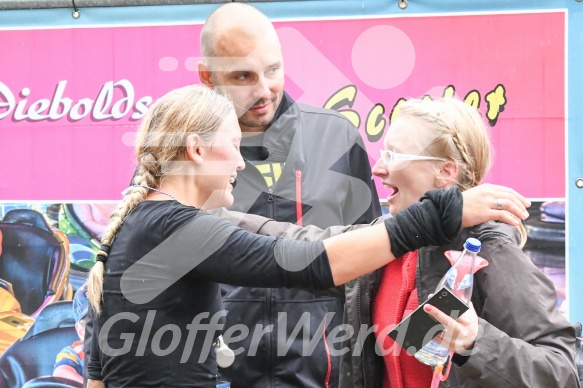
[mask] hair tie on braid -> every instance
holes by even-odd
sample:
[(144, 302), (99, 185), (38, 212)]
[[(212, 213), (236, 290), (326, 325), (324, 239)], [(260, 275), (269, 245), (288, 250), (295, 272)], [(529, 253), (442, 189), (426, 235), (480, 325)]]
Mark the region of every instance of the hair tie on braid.
[(107, 254), (109, 254), (110, 250), (111, 250), (111, 246), (107, 244), (103, 244), (100, 246), (100, 250)]
[(108, 258), (109, 253), (111, 248), (111, 246), (106, 244), (102, 244), (98, 253), (97, 252), (96, 261), (99, 261), (105, 264)]

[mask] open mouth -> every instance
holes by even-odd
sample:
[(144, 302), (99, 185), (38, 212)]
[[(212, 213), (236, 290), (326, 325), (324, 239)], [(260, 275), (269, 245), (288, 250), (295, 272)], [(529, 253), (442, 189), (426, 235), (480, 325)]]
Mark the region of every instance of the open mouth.
[(393, 191), (392, 192), (387, 198), (388, 202), (389, 201), (396, 196), (396, 195), (399, 191), (400, 190), (396, 187), (389, 184), (383, 183), (383, 187), (384, 187)]
[(232, 176), (231, 178), (230, 176), (229, 182), (234, 189), (237, 183), (236, 176)]

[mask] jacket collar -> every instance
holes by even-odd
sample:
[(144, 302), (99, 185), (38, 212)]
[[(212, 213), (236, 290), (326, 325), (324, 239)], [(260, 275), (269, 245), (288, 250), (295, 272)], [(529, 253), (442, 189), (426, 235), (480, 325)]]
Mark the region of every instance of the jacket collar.
[[(276, 161), (286, 160), (299, 122), (299, 108), (294, 100), (284, 91), (282, 100), (275, 113), (274, 118), (268, 128), (264, 133), (254, 136), (248, 137), (244, 137), (241, 143), (243, 156), (249, 160), (269, 160)], [(266, 159), (257, 155), (265, 151), (260, 148), (265, 147), (268, 155)]]

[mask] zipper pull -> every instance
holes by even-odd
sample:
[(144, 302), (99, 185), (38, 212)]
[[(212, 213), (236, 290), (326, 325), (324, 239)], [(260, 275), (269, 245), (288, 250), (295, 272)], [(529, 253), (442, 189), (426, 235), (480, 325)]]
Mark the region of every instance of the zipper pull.
[(232, 365), (235, 359), (234, 353), (224, 342), (222, 335), (218, 336), (213, 344), (216, 356), (216, 362), (218, 366), (223, 368), (227, 368)]
[(302, 216), (303, 218), (302, 199), (302, 172), (301, 170), (297, 170), (295, 171), (296, 179), (296, 216), (297, 220), (296, 224), (301, 227), (301, 226), (303, 226)]

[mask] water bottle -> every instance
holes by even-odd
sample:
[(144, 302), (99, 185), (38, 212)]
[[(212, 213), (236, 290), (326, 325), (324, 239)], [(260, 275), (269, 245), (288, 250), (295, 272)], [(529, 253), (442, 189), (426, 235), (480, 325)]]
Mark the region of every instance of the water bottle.
[[(444, 276), (437, 285), (436, 292), (443, 287), (447, 287), (450, 291), (466, 303), (470, 303), (473, 287), (473, 280), (475, 269), (477, 255), (481, 247), (481, 242), (474, 238), (468, 238), (465, 243), (463, 252)], [(443, 365), (446, 361), (448, 356), (449, 350), (436, 342), (433, 339), (414, 355), (420, 362), (432, 366)]]

